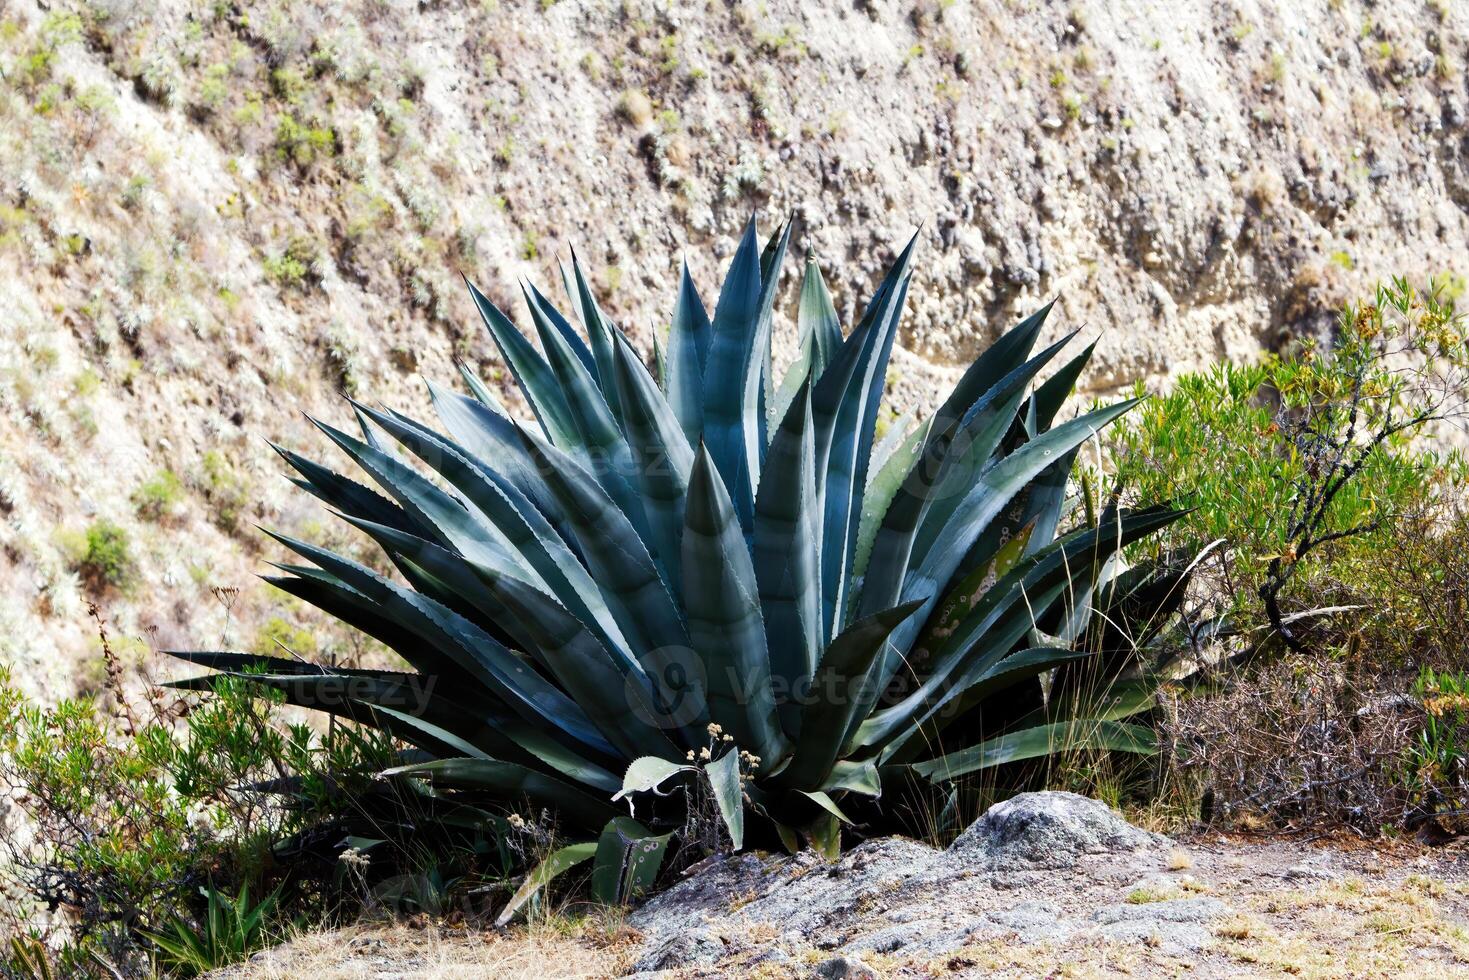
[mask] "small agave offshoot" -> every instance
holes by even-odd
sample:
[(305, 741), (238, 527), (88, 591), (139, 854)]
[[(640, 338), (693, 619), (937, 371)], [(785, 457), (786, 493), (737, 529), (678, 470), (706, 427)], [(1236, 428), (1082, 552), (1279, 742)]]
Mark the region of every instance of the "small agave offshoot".
[[(417, 778), (436, 802), (548, 808), (563, 831), (601, 839), (565, 848), (530, 876), (516, 903), (558, 871), (597, 854), (594, 891), (614, 898), (652, 880), (669, 835), (710, 799), (736, 849), (750, 831), (797, 848), (803, 838), (830, 852), (855, 807), (869, 823), (884, 820), (883, 788), (935, 783), (1076, 746), (1148, 753), (1152, 730), (1122, 720), (1148, 706), (1148, 674), (1135, 657), (1083, 644), (1098, 604), (1166, 606), (1181, 578), (1126, 568), (1120, 550), (1180, 517), (1175, 509), (1105, 510), (1058, 537), (1077, 449), (1135, 403), (1129, 399), (1056, 422), (1091, 347), (1042, 376), (1075, 334), (1034, 352), (1049, 306), (1013, 327), (980, 355), (929, 419), (876, 441), (889, 360), (911, 278), (916, 236), (898, 255), (856, 325), (844, 335), (820, 271), (808, 260), (798, 294), (799, 354), (778, 380), (771, 359), (772, 311), (792, 229), (788, 222), (761, 249), (752, 220), (731, 262), (711, 319), (685, 267), (668, 331), (652, 371), (599, 305), (578, 262), (562, 271), (570, 317), (529, 284), (523, 290), (539, 350), (472, 284), (468, 290), (534, 418), (513, 419), (483, 382), (466, 371), (467, 394), (428, 384), (441, 428), (354, 402), (362, 436), (315, 422), (383, 493), (279, 446), (301, 485), (381, 546), (397, 572), (387, 576), (301, 539), (272, 535), (311, 564), (286, 565), (269, 582), (386, 644), (414, 671), (350, 670), (243, 653), (182, 651), (176, 656), (224, 672), (183, 684), (205, 690), (219, 675), (248, 676), (295, 704), (326, 709), (387, 731), (417, 749), (395, 776)], [(1109, 692), (1058, 691), (1059, 678), (1102, 678)]]

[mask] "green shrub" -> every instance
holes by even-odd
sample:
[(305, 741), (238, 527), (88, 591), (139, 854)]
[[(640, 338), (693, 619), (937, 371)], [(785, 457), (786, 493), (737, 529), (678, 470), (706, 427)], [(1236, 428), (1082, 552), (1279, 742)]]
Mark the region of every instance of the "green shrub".
[(222, 452), (208, 449), (201, 458), (202, 488), (214, 511), (214, 523), (223, 530), (231, 532), (238, 530), (240, 519), (249, 502), (249, 484), (247, 479), (241, 475), (233, 462)]
[(280, 654), (283, 650), (304, 656), (314, 655), (318, 650), (314, 634), (307, 630), (296, 626), (278, 616), (269, 619), (257, 630), (251, 648), (252, 652), (268, 656)]
[[(578, 842), (551, 854), (501, 916), (511, 914), (541, 883), (599, 852), (596, 840), (643, 841), (654, 854), (680, 829), (708, 847), (758, 842), (836, 850), (842, 824), (859, 816), (874, 830), (902, 825), (905, 793), (941, 803), (956, 780), (987, 772), (1019, 784), (1018, 762), (1070, 748), (1150, 753), (1152, 729), (1126, 720), (1151, 706), (1155, 663), (1141, 661), (1183, 579), (1175, 568), (1110, 561), (1118, 548), (1171, 523), (1178, 511), (1103, 509), (1057, 533), (1078, 448), (1133, 403), (1106, 406), (1052, 426), (1091, 349), (1038, 380), (1071, 337), (1032, 354), (1050, 308), (1028, 318), (985, 351), (928, 423), (875, 438), (890, 354), (907, 292), (916, 237), (887, 274), (860, 323), (845, 338), (818, 268), (809, 261), (800, 294), (801, 353), (778, 385), (768, 360), (771, 314), (789, 223), (761, 250), (752, 221), (734, 258), (711, 320), (686, 273), (657, 382), (623, 335), (601, 313), (578, 262), (567, 272), (567, 293), (586, 339), (533, 288), (526, 293), (544, 357), (476, 288), (470, 293), (540, 424), (538, 431), (508, 418), (477, 378), (472, 397), (431, 389), (448, 437), (399, 415), (353, 403), (366, 433), (374, 425), (407, 451), (390, 454), (376, 430), (360, 439), (320, 421), (316, 424), (389, 495), (384, 498), (289, 450), (279, 450), (310, 489), (381, 546), (409, 584), (403, 586), (341, 556), (280, 534), (274, 537), (312, 562), (270, 582), (390, 645), (419, 673), (366, 673), (357, 717), (407, 740), (437, 760), (393, 771), (403, 781), (430, 780), (438, 797), (473, 807), (545, 807)], [(179, 655), (219, 671), (201, 685), (251, 669), (294, 702), (313, 708), (315, 686), (343, 682), (342, 672), (281, 657), (208, 652)], [(432, 692), (415, 713), (394, 707), (409, 682)], [(619, 813), (615, 798), (635, 796), (639, 822)], [(1098, 629), (1092, 610), (1116, 614), (1114, 627)]]
[(280, 114), (277, 121), (274, 144), (277, 157), (282, 161), (294, 163), (300, 169), (306, 169), (323, 157), (333, 156), (337, 151), (337, 135), (331, 128), (301, 123), (290, 112)]
[(1440, 816), (1451, 832), (1462, 833), (1469, 827), (1469, 674), (1462, 671), (1437, 671), (1424, 666), (1413, 688), (1423, 707), (1422, 723), (1415, 740), (1406, 753), (1403, 766), (1406, 785), (1420, 817)]
[[(101, 962), (108, 974), (149, 975), (149, 960), (160, 954), (176, 968), (190, 969), (187, 934), (202, 940), (214, 967), (247, 954), (283, 916), (322, 917), (336, 903), (332, 861), (292, 864), (276, 854), (300, 832), (310, 840), (324, 819), (337, 821), (341, 836), (328, 829), (319, 832), (331, 843), (365, 827), (352, 824), (346, 799), (370, 800), (374, 774), (394, 759), (390, 741), (338, 725), (319, 735), (306, 726), (285, 725), (278, 716), (279, 696), (241, 680), (216, 686), (214, 694), (183, 702), (155, 690), (139, 702), (126, 698), (122, 675), (109, 667), (110, 712), (90, 702), (68, 700), (48, 709), (29, 702), (0, 667), (0, 789), (19, 806), (34, 834), (0, 842), (0, 872), (6, 896), (25, 895), (19, 904), (0, 903), (0, 940), (23, 938), (36, 909), (66, 905), (74, 914), (52, 922), (49, 946), (60, 949), (58, 975), (93, 975)], [(219, 889), (273, 894), (261, 905), (222, 899)], [(282, 779), (287, 782), (270, 794), (251, 787)], [(244, 918), (218, 922), (221, 912), (240, 913)], [(24, 946), (30, 957), (47, 946)]]
[(162, 521), (174, 515), (184, 496), (184, 485), (171, 470), (164, 469), (159, 471), (136, 489), (133, 494), (132, 501), (136, 512), (140, 517), (152, 521)]
[(265, 275), (280, 287), (304, 291), (321, 283), (321, 277), (318, 265), (321, 259), (315, 244), (308, 239), (300, 236), (292, 236), (283, 251), (264, 260)]
[(72, 543), (73, 567), (93, 589), (124, 588), (130, 584), (135, 573), (134, 562), (129, 550), (129, 539), (125, 530), (110, 520), (102, 518), (89, 525), (80, 541)]
[[(1193, 547), (1222, 543), (1210, 554), (1216, 611), (1231, 617), (1236, 631), (1268, 631), (1298, 648), (1311, 629), (1330, 629), (1331, 620), (1309, 617), (1295, 625), (1280, 623), (1289, 614), (1367, 602), (1369, 616), (1393, 604), (1395, 575), (1383, 575), (1394, 548), (1394, 528), (1435, 513), (1459, 492), (1465, 465), (1461, 455), (1418, 438), (1427, 423), (1462, 415), (1469, 365), (1464, 322), (1449, 304), (1399, 282), (1379, 289), (1373, 300), (1347, 309), (1333, 344), (1310, 345), (1248, 365), (1220, 364), (1205, 372), (1183, 376), (1168, 394), (1150, 400), (1106, 436), (1107, 478), (1137, 501), (1172, 500), (1195, 508), (1166, 535), (1145, 547), (1164, 548), (1181, 541)], [(1333, 634), (1339, 638), (1361, 617), (1347, 617)]]
[(1208, 667), (1209, 687), (1172, 691), (1167, 726), (1185, 792), (1197, 792), (1214, 815), (1254, 814), (1278, 825), (1307, 820), (1344, 822), (1364, 831), (1417, 822), (1426, 813), (1453, 811), (1454, 783), (1438, 781), (1450, 768), (1439, 751), (1452, 743), (1444, 719), (1409, 709), (1419, 668), (1462, 670), (1463, 637), (1469, 626), (1469, 527), (1463, 457), (1434, 440), (1432, 427), (1463, 420), (1469, 370), (1464, 321), (1438, 293), (1422, 294), (1399, 280), (1345, 311), (1331, 344), (1307, 344), (1248, 366), (1226, 364), (1186, 377), (1111, 430), (1104, 443), (1109, 473), (1092, 473), (1091, 480), (1113, 479), (1130, 500), (1173, 499), (1196, 508), (1161, 537), (1139, 547), (1196, 549), (1214, 541), (1187, 607), (1194, 653)]

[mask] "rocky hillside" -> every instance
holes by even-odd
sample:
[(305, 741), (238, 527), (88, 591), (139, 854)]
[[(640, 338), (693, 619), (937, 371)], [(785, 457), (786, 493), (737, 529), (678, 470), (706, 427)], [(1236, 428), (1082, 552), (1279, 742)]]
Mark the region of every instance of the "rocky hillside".
[(1469, 7), (1446, 0), (1424, 2), (1163, 0), (1130, 4), (1012, 0), (685, 3), (544, 1), (187, 4), (179, 0), (7, 0), (0, 8), (0, 451), (0, 652), (33, 688), (58, 695), (99, 676), (72, 666), (97, 651), (84, 602), (99, 600), (125, 657), (170, 644), (289, 645), (305, 654), (352, 655), (358, 648), (252, 580), (266, 556), (255, 522), (325, 539), (343, 533), (284, 479), (266, 439), (321, 449), (302, 413), (348, 419), (341, 391), (415, 411), (425, 407), (419, 374), (450, 380), (456, 358), (503, 385), (497, 358), (462, 294), (461, 272), (510, 308), (521, 276), (549, 285), (572, 246), (595, 269), (606, 308), (647, 344), (669, 310), (681, 257), (708, 294), (748, 214), (797, 216), (800, 244), (823, 259), (840, 309), (850, 315), (900, 241), (920, 225), (923, 252), (893, 381), (905, 406), (930, 403), (936, 382), (1014, 317), (1060, 295), (1056, 324), (1102, 336), (1088, 390), (1097, 393), (1324, 328), (1336, 303), (1379, 277), (1400, 272), (1461, 288), (1469, 253)]

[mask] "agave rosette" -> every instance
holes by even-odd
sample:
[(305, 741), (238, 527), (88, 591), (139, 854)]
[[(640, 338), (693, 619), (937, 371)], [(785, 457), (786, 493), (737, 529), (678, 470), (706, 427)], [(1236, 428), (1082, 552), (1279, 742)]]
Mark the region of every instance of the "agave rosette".
[[(269, 582), (387, 644), (414, 671), (350, 670), (236, 652), (179, 652), (182, 658), (280, 690), (291, 703), (330, 710), (390, 731), (419, 750), (399, 774), (430, 778), (433, 793), (548, 807), (570, 828), (636, 833), (623, 808), (630, 801), (648, 822), (677, 824), (690, 796), (673, 790), (705, 779), (738, 847), (749, 814), (794, 846), (801, 834), (828, 845), (852, 795), (874, 800), (894, 778), (942, 781), (1075, 745), (1149, 752), (1151, 731), (1124, 720), (1145, 698), (1043, 702), (1040, 681), (1095, 655), (1078, 647), (1099, 585), (1116, 577), (1120, 549), (1174, 521), (1176, 510), (1111, 511), (1058, 537), (1072, 464), (1081, 445), (1134, 404), (1124, 400), (1057, 421), (1091, 347), (1042, 377), (1074, 333), (1034, 353), (1049, 306), (1002, 335), (972, 365), (929, 420), (876, 439), (889, 360), (907, 293), (916, 238), (898, 255), (856, 326), (845, 336), (817, 265), (808, 259), (799, 292), (799, 354), (777, 383), (771, 357), (772, 308), (791, 233), (789, 222), (761, 250), (752, 220), (733, 258), (711, 319), (685, 268), (667, 338), (651, 371), (599, 306), (578, 263), (563, 271), (571, 318), (529, 284), (524, 291), (537, 346), (471, 284), (470, 293), (535, 419), (512, 419), (486, 386), (466, 371), (467, 395), (429, 383), (442, 432), (393, 411), (355, 404), (361, 437), (317, 420), (316, 425), (381, 488), (382, 494), (283, 447), (298, 483), (379, 544), (398, 573), (386, 575), (303, 540), (272, 534), (310, 564), (285, 564)], [(208, 688), (217, 673), (184, 685)]]

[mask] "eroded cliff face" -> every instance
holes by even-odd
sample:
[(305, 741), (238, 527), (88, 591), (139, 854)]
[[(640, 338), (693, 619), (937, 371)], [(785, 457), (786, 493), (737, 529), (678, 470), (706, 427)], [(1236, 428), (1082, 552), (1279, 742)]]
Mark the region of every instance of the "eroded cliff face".
[[(1460, 284), (1469, 267), (1469, 6), (1454, 2), (1135, 2), (581, 3), (262, 3), (194, 10), (185, 2), (10, 2), (0, 8), (0, 275), (0, 548), (0, 657), (47, 694), (71, 691), (77, 659), (95, 653), (83, 602), (96, 596), (135, 657), (152, 645), (225, 643), (350, 656), (358, 645), (252, 580), (265, 556), (256, 521), (342, 544), (351, 539), (283, 478), (267, 438), (329, 457), (301, 413), (348, 421), (342, 390), (418, 414), (427, 411), (419, 375), (451, 381), (456, 357), (503, 386), (499, 361), (462, 292), (462, 272), (511, 310), (523, 276), (550, 287), (572, 246), (595, 271), (605, 307), (647, 347), (672, 307), (678, 261), (686, 257), (709, 302), (746, 217), (796, 215), (799, 246), (821, 259), (848, 321), (897, 247), (920, 225), (921, 257), (892, 377), (897, 406), (922, 409), (963, 361), (1017, 317), (1058, 296), (1053, 328), (1101, 338), (1085, 390), (1099, 394), (1328, 328), (1336, 305), (1388, 274)], [(127, 535), (121, 587), (100, 582), (85, 537), (105, 520)]]

